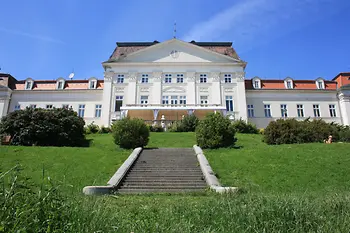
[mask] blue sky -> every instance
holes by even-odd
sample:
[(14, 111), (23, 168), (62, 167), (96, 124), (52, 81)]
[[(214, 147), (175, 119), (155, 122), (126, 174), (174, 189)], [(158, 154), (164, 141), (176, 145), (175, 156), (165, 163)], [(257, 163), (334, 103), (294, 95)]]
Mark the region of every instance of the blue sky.
[(330, 79), (340, 72), (350, 71), (350, 17), (347, 13), (350, 9), (350, 0), (224, 0), (220, 1), (206, 0), (178, 0), (174, 1), (148, 0), (119, 1), (111, 0), (98, 1), (66, 0), (55, 1), (39, 0), (33, 1), (19, 0), (2, 2), (1, 6), (0, 37), (0, 72), (10, 73), (20, 80), (27, 78), (52, 80), (61, 77), (67, 77), (73, 68), (77, 79), (84, 79), (93, 76), (103, 78), (102, 61), (107, 60), (114, 49), (116, 41), (164, 41), (172, 38), (174, 20), (177, 24), (177, 38), (187, 41), (233, 41), (233, 46), (243, 60), (248, 62), (246, 70), (248, 78), (255, 76), (280, 79), (288, 76), (298, 79), (313, 79), (320, 77)]

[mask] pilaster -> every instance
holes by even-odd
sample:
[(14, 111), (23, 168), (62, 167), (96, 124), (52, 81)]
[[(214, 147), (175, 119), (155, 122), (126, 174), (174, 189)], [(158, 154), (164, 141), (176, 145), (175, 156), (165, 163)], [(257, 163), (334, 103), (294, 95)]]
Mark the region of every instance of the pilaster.
[(188, 105), (193, 105), (197, 104), (197, 100), (196, 85), (196, 72), (189, 71), (187, 72), (186, 72), (187, 90), (187, 98), (186, 100)]
[(102, 124), (105, 126), (110, 126), (111, 122), (110, 120), (111, 118), (111, 114), (112, 90), (112, 81), (114, 74), (114, 72), (105, 72), (104, 75), (104, 82), (103, 97), (102, 116)]
[(246, 100), (245, 83), (244, 78), (245, 80), (245, 72), (235, 72), (233, 75), (233, 76), (237, 81), (237, 85), (236, 90), (237, 96), (235, 96), (235, 100), (237, 100), (235, 104), (235, 111), (239, 112), (238, 113), (238, 118), (240, 118), (245, 121), (247, 121), (247, 105)]

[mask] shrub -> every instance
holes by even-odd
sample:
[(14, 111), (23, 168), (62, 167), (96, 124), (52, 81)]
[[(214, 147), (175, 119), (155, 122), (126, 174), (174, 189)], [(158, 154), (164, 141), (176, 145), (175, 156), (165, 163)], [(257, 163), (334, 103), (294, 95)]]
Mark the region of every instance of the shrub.
[(85, 130), (86, 134), (94, 134), (98, 133), (100, 129), (98, 125), (94, 124), (94, 122), (92, 122), (88, 125), (87, 125)]
[(184, 117), (181, 121), (181, 127), (182, 132), (195, 132), (197, 126), (199, 122), (198, 118), (195, 115), (191, 114), (193, 115), (188, 115), (184, 116)]
[(263, 136), (265, 129), (264, 128), (260, 128), (259, 130), (259, 134), (262, 134)]
[(169, 132), (184, 132), (183, 125), (181, 122), (182, 121), (174, 121), (168, 129)]
[(138, 147), (142, 147), (146, 146), (149, 140), (150, 131), (146, 124), (145, 124), (143, 120), (139, 119), (135, 119), (125, 118), (124, 119), (116, 121), (112, 126), (112, 131), (114, 139), (115, 144), (119, 145), (121, 148), (130, 149)]
[(212, 113), (207, 115), (205, 119), (201, 121), (197, 127), (196, 132), (196, 137), (197, 143), (200, 147), (205, 148), (214, 148), (227, 147), (234, 146), (235, 142), (236, 142), (235, 133), (236, 132), (233, 125), (229, 119), (224, 117), (219, 113)]
[(111, 133), (111, 128), (109, 127), (101, 126), (99, 132), (98, 133), (102, 134)]
[(164, 132), (164, 129), (159, 125), (149, 125), (149, 128), (150, 132)]
[(46, 146), (80, 146), (85, 142), (84, 129), (85, 122), (82, 118), (77, 116), (77, 113), (70, 109), (57, 108), (53, 109), (41, 109), (25, 108), (27, 109), (10, 112), (7, 116), (3, 117), (0, 123), (0, 134), (11, 136), (11, 144), (16, 145), (33, 146), (31, 145)]
[(244, 122), (246, 121), (239, 119), (241, 120), (234, 121), (233, 123), (234, 129), (235, 127), (236, 132), (240, 133), (253, 134), (258, 134), (259, 132), (258, 128), (254, 125), (250, 123)]
[(299, 143), (322, 142), (330, 136), (328, 135), (332, 135), (334, 141), (342, 141), (346, 142), (350, 141), (350, 131), (349, 127), (345, 127), (334, 123), (327, 123), (322, 120), (315, 120), (311, 121), (307, 119), (303, 121), (298, 121), (294, 119), (279, 119), (279, 120), (270, 122), (266, 128), (264, 132), (264, 141), (268, 144), (288, 144)]

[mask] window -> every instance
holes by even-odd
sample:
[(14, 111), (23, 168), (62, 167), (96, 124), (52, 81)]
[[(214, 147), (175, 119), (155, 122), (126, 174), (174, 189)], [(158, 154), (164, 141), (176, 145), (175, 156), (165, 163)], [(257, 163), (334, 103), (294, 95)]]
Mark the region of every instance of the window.
[(313, 107), (314, 117), (320, 117), (320, 112), (319, 105), (318, 104), (314, 104)]
[(332, 117), (336, 117), (336, 113), (335, 106), (334, 104), (330, 104), (329, 107), (330, 116)]
[(177, 83), (183, 83), (184, 82), (184, 78), (182, 77), (185, 75), (181, 74), (177, 74)]
[(287, 109), (287, 105), (286, 104), (282, 104), (280, 105), (281, 111), (281, 116), (284, 117), (288, 117)]
[(52, 109), (53, 107), (53, 105), (51, 103), (50, 105), (46, 105), (46, 109)]
[(261, 87), (261, 82), (260, 78), (256, 77), (254, 79), (253, 77), (252, 84), (254, 89), (260, 89)]
[(147, 106), (148, 102), (148, 96), (141, 96), (140, 102), (141, 104), (141, 106)]
[(224, 78), (225, 83), (231, 83), (232, 81), (231, 74), (226, 74), (225, 73)]
[(319, 80), (318, 82), (317, 80), (317, 85), (318, 89), (324, 89), (324, 84), (323, 80)]
[(64, 104), (63, 103), (62, 108), (67, 109), (69, 108), (69, 105), (68, 104)]
[(26, 82), (25, 89), (27, 90), (31, 90), (33, 85), (33, 81), (29, 80), (27, 81)]
[(266, 104), (265, 103), (264, 108), (265, 117), (269, 117), (267, 118), (271, 117), (271, 109), (270, 104)]
[(96, 80), (90, 80), (89, 83), (89, 89), (96, 89), (96, 88), (97, 84), (96, 86), (97, 82)]
[(101, 104), (97, 104), (96, 106), (95, 104), (95, 116), (96, 118), (100, 118), (101, 117), (102, 105)]
[(284, 82), (285, 86), (285, 88), (289, 89), (293, 89), (294, 85), (293, 87), (293, 80), (289, 77), (287, 77)]
[(233, 97), (231, 96), (226, 96), (226, 109), (228, 112), (232, 112), (234, 111), (233, 104)]
[(304, 117), (304, 112), (303, 105), (301, 104), (297, 104), (297, 113), (298, 117)]
[(200, 83), (207, 83), (207, 75), (205, 74), (200, 74)]
[(115, 112), (120, 111), (120, 109), (123, 103), (123, 96), (116, 96), (115, 107)]
[(15, 110), (20, 110), (21, 108), (22, 107), (18, 104), (19, 105), (15, 105), (14, 110), (17, 111)]
[(248, 117), (252, 118), (253, 116), (254, 118), (254, 106), (252, 105), (247, 105), (248, 113)]
[(86, 105), (82, 104), (80, 106), (79, 104), (78, 113), (79, 118), (80, 117), (84, 117), (85, 110), (85, 106)]
[(168, 105), (169, 103), (169, 97), (167, 96), (163, 96), (162, 99), (162, 104), (164, 105)]
[(200, 96), (200, 102), (201, 106), (208, 106), (208, 96)]
[(171, 83), (172, 81), (172, 75), (170, 74), (165, 74), (165, 81), (163, 82), (167, 83)]
[(58, 81), (57, 85), (57, 89), (61, 90), (64, 89), (64, 81), (60, 80), (62, 81)]
[(181, 105), (186, 105), (186, 96), (180, 96), (179, 100), (180, 98), (179, 103)]
[(178, 103), (178, 96), (171, 96), (171, 105), (177, 105)]
[(142, 74), (141, 83), (148, 83), (148, 74)]
[(124, 83), (124, 75), (123, 74), (119, 74), (117, 77), (117, 83)]
[(31, 103), (30, 108), (34, 108), (35, 109), (36, 108), (36, 104), (32, 104)]

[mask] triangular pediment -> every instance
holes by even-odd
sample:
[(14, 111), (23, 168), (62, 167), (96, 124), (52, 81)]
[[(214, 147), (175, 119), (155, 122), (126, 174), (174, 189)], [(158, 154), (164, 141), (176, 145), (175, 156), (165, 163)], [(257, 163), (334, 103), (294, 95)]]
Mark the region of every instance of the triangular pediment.
[(193, 44), (189, 43), (177, 39), (173, 39), (139, 50), (124, 57), (118, 60), (118, 62), (141, 62), (170, 63), (184, 63), (188, 62), (201, 63), (208, 63), (212, 62), (219, 63), (240, 63), (241, 61), (231, 57), (220, 54)]

